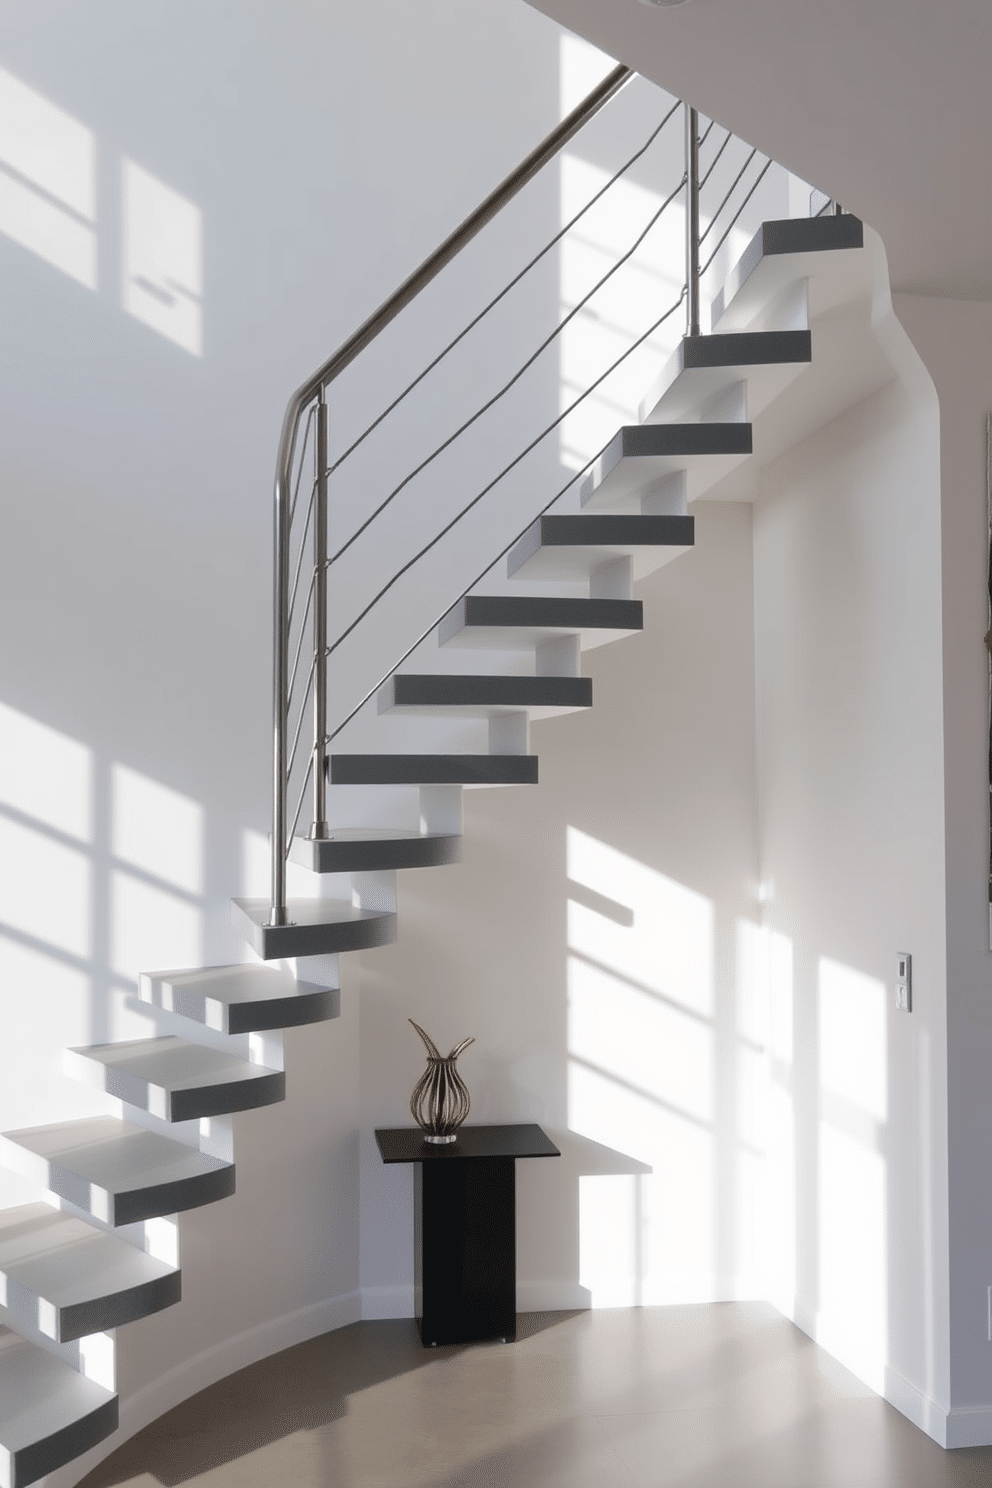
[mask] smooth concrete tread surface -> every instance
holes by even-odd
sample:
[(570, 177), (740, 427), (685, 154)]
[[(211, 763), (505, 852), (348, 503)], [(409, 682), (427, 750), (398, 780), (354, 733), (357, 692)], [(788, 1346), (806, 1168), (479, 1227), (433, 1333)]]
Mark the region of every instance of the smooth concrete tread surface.
[(861, 220), (849, 214), (808, 219), (788, 219), (765, 222), (758, 230), (725, 281), (711, 305), (711, 326), (714, 331), (731, 331), (746, 328), (786, 281), (823, 275), (825, 266), (824, 254), (853, 252), (864, 246), (864, 229)]
[(232, 918), (262, 960), (301, 956), (332, 954), (343, 951), (374, 948), (391, 943), (396, 938), (396, 916), (394, 912), (357, 909), (344, 901), (321, 899), (292, 900), (286, 903), (289, 923), (277, 926), (269, 925), (270, 905), (268, 899), (234, 899), (232, 903)]
[(502, 595), (468, 595), (450, 610), (438, 626), (439, 645), (486, 650), (522, 650), (535, 649), (566, 634), (579, 634), (582, 649), (589, 649), (638, 632), (643, 628), (643, 606), (641, 601), (633, 600)]
[(685, 471), (688, 499), (692, 499), (724, 477), (752, 452), (752, 428), (750, 422), (723, 422), (653, 423), (622, 426), (603, 450), (580, 486), (580, 504), (595, 507), (626, 504), (649, 493), (663, 478)]
[(705, 416), (706, 410), (728, 396), (737, 383), (746, 380), (746, 402), (749, 419), (753, 421), (811, 361), (811, 332), (807, 329), (726, 333), (684, 338), (640, 404), (639, 417), (645, 423)]
[(182, 1121), (233, 1113), (274, 1103), (285, 1099), (285, 1072), (257, 1065), (219, 1049), (171, 1036), (74, 1048), (66, 1051), (66, 1071), (90, 1085), (168, 1121)]
[(635, 578), (641, 576), (637, 561), (642, 553), (647, 553), (647, 571), (687, 551), (694, 543), (694, 520), (692, 516), (602, 513), (598, 514), (550, 514), (539, 518), (512, 549), (507, 561), (508, 576), (563, 581), (587, 579), (594, 570), (622, 556), (632, 557)]
[(461, 836), (456, 833), (436, 833), (374, 827), (342, 828), (334, 827), (327, 838), (294, 837), (290, 854), (291, 860), (317, 873), (356, 872), (442, 866), (459, 861), (461, 849)]
[(112, 1117), (98, 1117), (0, 1134), (0, 1159), (9, 1168), (106, 1223), (120, 1225), (190, 1209), (228, 1197), (235, 1189), (235, 1166), (160, 1134), (124, 1123)]
[(444, 716), (468, 716), (487, 717), (513, 710), (525, 710), (534, 720), (552, 717), (592, 706), (592, 681), (588, 677), (466, 674), (411, 675), (397, 673), (385, 683), (378, 695), (378, 712), (396, 711)]
[(181, 1272), (110, 1233), (100, 1230), (83, 1220), (40, 1203), (0, 1211), (0, 1280), (3, 1284), (6, 1307), (15, 1320), (61, 1344), (122, 1325), (177, 1303), (181, 1296)]
[(23, 1488), (82, 1454), (114, 1432), (118, 1424), (118, 1403), (116, 1394), (85, 1378), (61, 1360), (6, 1329), (0, 1327), (0, 1488)]
[(292, 975), (264, 965), (242, 964), (142, 973), (139, 984), (141, 1000), (230, 1035), (317, 1023), (340, 1015), (340, 991), (297, 981)]
[(538, 757), (531, 755), (496, 755), (484, 754), (452, 755), (430, 754), (342, 754), (329, 756), (329, 782), (338, 785), (400, 785), (455, 784), (468, 787), (525, 785), (538, 784)]

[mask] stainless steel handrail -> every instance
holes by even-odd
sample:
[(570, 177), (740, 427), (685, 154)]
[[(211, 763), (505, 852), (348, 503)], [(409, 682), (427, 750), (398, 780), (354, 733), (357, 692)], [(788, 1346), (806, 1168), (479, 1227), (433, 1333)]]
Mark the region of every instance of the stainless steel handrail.
[[(271, 846), (271, 925), (287, 923), (285, 847), (287, 806), (286, 759), (287, 728), (286, 723), (289, 638), (288, 601), (290, 528), (289, 515), (292, 462), (302, 412), (447, 265), (634, 75), (633, 71), (621, 64), (605, 77), (569, 115), (520, 164), (291, 397), (282, 422), (274, 489), (273, 682), (273, 822)], [(327, 728), (317, 724), (316, 740), (322, 740)]]

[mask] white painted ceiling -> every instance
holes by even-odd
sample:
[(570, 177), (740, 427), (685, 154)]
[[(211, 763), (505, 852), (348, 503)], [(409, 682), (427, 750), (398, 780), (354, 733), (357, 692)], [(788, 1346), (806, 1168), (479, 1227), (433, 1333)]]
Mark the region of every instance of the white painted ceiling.
[(721, 122), (871, 223), (885, 242), (893, 288), (918, 294), (992, 300), (992, 0), (696, 0), (671, 8), (652, 7), (635, 0), (529, 0), (538, 9)]

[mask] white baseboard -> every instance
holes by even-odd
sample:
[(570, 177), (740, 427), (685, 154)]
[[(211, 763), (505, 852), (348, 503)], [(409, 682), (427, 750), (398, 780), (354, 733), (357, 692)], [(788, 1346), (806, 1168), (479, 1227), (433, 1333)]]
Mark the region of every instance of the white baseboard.
[(990, 1446), (992, 1442), (992, 1407), (986, 1405), (966, 1407), (952, 1407), (947, 1414), (945, 1445), (949, 1448)]
[(413, 1285), (373, 1287), (367, 1286), (361, 1288), (361, 1320), (381, 1320), (401, 1318), (412, 1318), (415, 1314)]
[(517, 1310), (521, 1312), (532, 1312), (586, 1310), (591, 1306), (590, 1292), (576, 1281), (554, 1279), (538, 1281), (518, 1281), (516, 1289)]
[(305, 1307), (221, 1341), (155, 1379), (130, 1397), (121, 1396), (119, 1430), (79, 1459), (43, 1480), (44, 1488), (71, 1488), (113, 1451), (142, 1428), (193, 1395), (233, 1373), (271, 1355), (309, 1339), (360, 1320), (361, 1314), (361, 1294), (356, 1290)]
[(885, 1367), (884, 1398), (916, 1426), (943, 1447), (966, 1444), (950, 1442), (947, 1438), (950, 1412), (935, 1401), (889, 1366)]

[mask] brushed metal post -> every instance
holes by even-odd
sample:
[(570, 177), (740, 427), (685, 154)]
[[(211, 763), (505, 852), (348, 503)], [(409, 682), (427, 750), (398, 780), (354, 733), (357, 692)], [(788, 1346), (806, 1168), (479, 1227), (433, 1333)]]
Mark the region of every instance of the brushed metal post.
[(288, 463), (277, 467), (274, 495), (273, 655), (273, 815), (271, 841), (271, 901), (269, 924), (277, 926), (287, 924), (285, 839), (287, 814), (286, 754), (288, 729), (289, 623), (288, 603), (289, 598), (290, 480)]
[(328, 484), (327, 423), (328, 413), (325, 388), (321, 386), (318, 396), (316, 420), (316, 484), (313, 547), (314, 572), (313, 631), (314, 665), (313, 819), (309, 835), (313, 839), (327, 839), (325, 753), (327, 732), (327, 555), (327, 506)]
[(700, 335), (700, 271), (699, 194), (700, 190), (698, 116), (697, 110), (685, 104), (686, 209), (686, 234), (687, 336), (694, 337)]

